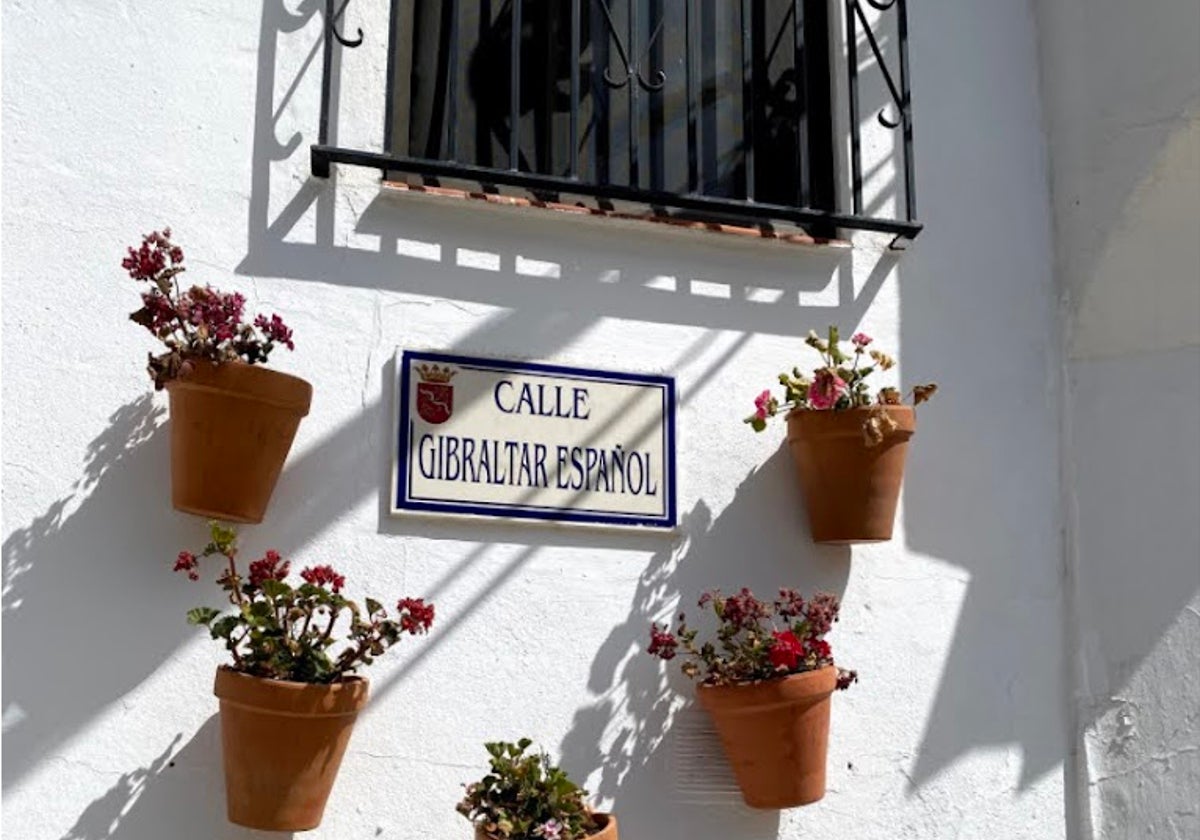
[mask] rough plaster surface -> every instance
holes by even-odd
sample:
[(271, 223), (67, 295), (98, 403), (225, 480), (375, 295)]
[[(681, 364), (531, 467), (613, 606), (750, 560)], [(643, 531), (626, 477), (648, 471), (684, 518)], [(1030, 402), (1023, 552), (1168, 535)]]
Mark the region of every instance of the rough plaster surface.
[[(380, 194), (371, 173), (344, 170), (328, 183), (307, 178), (307, 149), (316, 129), (319, 4), (309, 2), (13, 3), (4, 4), (4, 835), (11, 840), (198, 840), (255, 836), (224, 822), (212, 673), (220, 652), (184, 624), (184, 609), (217, 596), (168, 572), (174, 552), (201, 541), (204, 523), (168, 509), (165, 400), (149, 393), (140, 365), (151, 343), (125, 319), (137, 297), (117, 266), (124, 242), (168, 222), (188, 249), (192, 278), (246, 291), (252, 308), (280, 312), (296, 330), (298, 349), (277, 364), (314, 382), (317, 393), (264, 524), (243, 530), (246, 554), (274, 546), (301, 563), (335, 563), (356, 593), (427, 595), (437, 603), (440, 621), (430, 638), (404, 644), (371, 672), (375, 696), (356, 733), (318, 838), (469, 838), (468, 826), (452, 811), (462, 784), (483, 768), (482, 740), (534, 735), (619, 816), (628, 838), (1056, 838), (1065, 835), (1061, 768), (1067, 750), (1058, 479), (1059, 371), (1034, 22), (1030, 11), (975, 2), (912, 12), (912, 69), (917, 93), (919, 194), (929, 230), (899, 261), (865, 237), (850, 251), (816, 250)], [(389, 474), (392, 352), (399, 345), (673, 373), (680, 383), (680, 533), (675, 537), (390, 519), (382, 513)], [(863, 682), (835, 700), (827, 798), (818, 805), (777, 814), (744, 809), (686, 682), (641, 654), (648, 627), (709, 586), (832, 588), (846, 601), (835, 649)], [(851, 550), (812, 546), (779, 430), (755, 437), (740, 422), (754, 394), (805, 352), (800, 337), (833, 321), (899, 349), (907, 376), (940, 381), (944, 393), (922, 414), (895, 541)], [(377, 144), (381, 130), (385, 4), (356, 3), (347, 14), (369, 41), (343, 61), (339, 133), (346, 144)]]
[(1067, 351), (1064, 495), (1068, 518), (1068, 636), (1078, 648), (1072, 691), (1073, 758), (1068, 765), (1068, 808), (1078, 838), (1200, 837), (1200, 711), (1197, 678), (1200, 668), (1200, 292), (1200, 6), (1190, 0), (1171, 0), (1143, 8), (1106, 0), (1064, 0), (1040, 5), (1043, 72), (1053, 176), (1057, 268), (1064, 295), (1064, 344)]

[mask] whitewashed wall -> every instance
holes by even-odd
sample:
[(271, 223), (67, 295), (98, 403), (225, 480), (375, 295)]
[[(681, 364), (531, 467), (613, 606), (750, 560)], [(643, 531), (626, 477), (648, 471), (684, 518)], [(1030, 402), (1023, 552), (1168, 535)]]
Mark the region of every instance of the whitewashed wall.
[(1068, 764), (1069, 807), (1080, 838), (1200, 837), (1200, 423), (1200, 6), (1192, 0), (1169, 0), (1141, 8), (1107, 0), (1062, 0), (1042, 6), (1043, 63), (1053, 174), (1057, 269), (1064, 294), (1064, 331), (1069, 389), (1064, 458), (1070, 582), (1067, 613), (1072, 647), (1078, 649), (1072, 689), (1073, 758)]
[[(174, 552), (201, 541), (204, 523), (169, 509), (164, 399), (150, 394), (141, 368), (150, 341), (125, 318), (137, 299), (118, 267), (123, 245), (145, 230), (170, 223), (188, 250), (192, 278), (246, 291), (254, 308), (280, 312), (296, 330), (298, 350), (277, 365), (312, 380), (317, 394), (265, 523), (243, 531), (248, 553), (274, 546), (301, 563), (334, 563), (355, 593), (431, 596), (440, 616), (431, 638), (407, 642), (373, 671), (374, 702), (360, 723), (318, 838), (469, 838), (453, 808), (462, 784), (482, 770), (482, 740), (533, 735), (620, 815), (626, 838), (1056, 838), (1064, 835), (1062, 767), (1066, 745), (1058, 456), (1060, 371), (1034, 18), (1024, 4), (913, 4), (911, 23), (920, 209), (929, 229), (898, 259), (865, 238), (853, 250), (814, 249), (383, 195), (370, 173), (344, 170), (331, 182), (309, 180), (307, 146), (315, 140), (320, 21), (312, 0), (100, 3), (60, 0), (3, 4), (4, 407), (3, 834), (11, 840), (143, 840), (250, 837), (224, 821), (212, 675), (220, 652), (183, 623), (186, 607), (218, 601), (214, 589), (170, 574)], [(398, 344), (672, 373), (681, 384), (679, 538), (394, 520), (383, 514), (389, 467), (391, 355)], [(839, 660), (860, 670), (861, 683), (835, 699), (828, 798), (815, 806), (776, 814), (741, 807), (687, 683), (642, 655), (648, 627), (709, 586), (829, 588), (844, 595), (844, 618), (833, 639)], [(784, 367), (807, 358), (799, 337), (834, 321), (899, 349), (906, 378), (939, 380), (944, 391), (921, 417), (895, 541), (879, 547), (822, 550), (811, 545), (779, 429), (756, 438), (740, 423), (754, 395)], [(355, 0), (347, 27), (363, 26), (368, 44), (344, 58), (340, 137), (346, 144), (377, 144), (382, 128), (384, 3)], [(884, 100), (864, 91), (868, 118)]]

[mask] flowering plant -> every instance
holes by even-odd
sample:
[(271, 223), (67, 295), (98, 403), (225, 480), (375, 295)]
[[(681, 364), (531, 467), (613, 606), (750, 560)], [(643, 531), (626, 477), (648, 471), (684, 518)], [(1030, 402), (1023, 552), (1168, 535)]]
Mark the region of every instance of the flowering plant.
[[(881, 407), (901, 404), (904, 398), (896, 387), (882, 387), (872, 399), (866, 379), (877, 369), (887, 371), (896, 365), (895, 359), (876, 349), (867, 350), (874, 340), (860, 331), (851, 337), (852, 351), (849, 355), (841, 349), (838, 328), (830, 325), (826, 339), (811, 330), (804, 342), (820, 353), (822, 365), (814, 370), (811, 379), (795, 367), (791, 373), (780, 373), (778, 380), (785, 390), (781, 400), (765, 389), (755, 400), (755, 412), (744, 420), (756, 431), (764, 431), (768, 418), (776, 416), (782, 409), (788, 409), (787, 413), (799, 410), (845, 410), (855, 408), (874, 408), (864, 422), (863, 431), (867, 446), (878, 445), (896, 424)], [(938, 388), (935, 383), (914, 386), (911, 393), (913, 405), (917, 405), (931, 398)], [(864, 364), (864, 356), (868, 356), (874, 364)]]
[[(213, 639), (222, 639), (232, 658), (231, 670), (264, 678), (310, 683), (339, 683), (361, 665), (369, 665), (404, 634), (427, 633), (434, 619), (434, 606), (421, 599), (404, 598), (397, 603), (398, 617), (391, 620), (380, 603), (367, 597), (364, 610), (341, 594), (346, 579), (327, 564), (304, 569), (300, 574), (303, 583), (295, 587), (286, 582), (291, 565), (273, 550), (251, 563), (244, 578), (237, 566), (236, 530), (210, 522), (210, 541), (199, 556), (185, 550), (179, 553), (173, 570), (186, 573), (190, 580), (198, 580), (200, 559), (215, 555), (224, 558), (225, 565), (217, 581), (236, 609), (226, 616), (216, 609), (200, 607), (188, 611), (189, 624), (207, 626)], [(328, 650), (337, 643), (332, 634), (343, 612), (349, 612), (348, 646), (335, 657)]]
[[(690, 658), (682, 664), (683, 673), (693, 679), (700, 677), (703, 685), (726, 685), (762, 681), (833, 665), (831, 646), (823, 638), (838, 619), (840, 603), (836, 594), (817, 591), (809, 601), (793, 589), (782, 589), (774, 602), (761, 601), (746, 587), (738, 593), (727, 596), (716, 590), (704, 593), (697, 603), (702, 608), (710, 608), (719, 622), (715, 643), (709, 642), (696, 646), (698, 631), (689, 627), (684, 614), (679, 614), (677, 630), (672, 634), (666, 626), (652, 625), (648, 653), (666, 661), (673, 659), (680, 650)], [(857, 680), (856, 672), (839, 669), (837, 688), (844, 689)]]
[(586, 792), (573, 783), (561, 769), (553, 765), (545, 753), (525, 754), (533, 741), (525, 737), (517, 743), (495, 742), (484, 744), (490, 756), (490, 771), (482, 780), (466, 786), (466, 795), (456, 808), (485, 835), (496, 840), (582, 840), (602, 828), (586, 805)]
[(183, 249), (171, 241), (171, 229), (165, 228), (160, 232), (146, 233), (139, 248), (130, 247), (121, 265), (133, 280), (148, 283), (148, 289), (141, 294), (142, 308), (130, 314), (130, 319), (146, 328), (167, 347), (167, 353), (149, 355), (148, 371), (157, 389), (187, 370), (195, 359), (205, 359), (217, 364), (240, 359), (250, 364), (265, 362), (277, 343), (293, 349), (292, 332), (278, 315), (257, 315), (252, 323), (243, 322), (245, 297), (237, 293), (224, 293), (210, 286), (194, 285), (182, 292), (176, 278), (185, 271)]

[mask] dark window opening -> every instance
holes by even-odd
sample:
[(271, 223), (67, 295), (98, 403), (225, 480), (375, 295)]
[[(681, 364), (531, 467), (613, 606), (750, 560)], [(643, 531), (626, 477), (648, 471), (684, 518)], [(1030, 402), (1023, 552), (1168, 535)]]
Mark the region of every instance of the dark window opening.
[[(333, 162), (376, 167), (392, 178), (464, 181), (490, 191), (518, 189), (552, 201), (583, 196), (604, 206), (630, 201), (658, 212), (758, 224), (788, 221), (818, 236), (834, 236), (838, 227), (886, 230), (903, 242), (921, 230), (914, 217), (905, 0), (863, 0), (883, 14), (896, 16), (900, 82), (894, 81), (860, 0), (845, 0), (850, 139), (849, 174), (836, 172), (832, 62), (841, 52), (831, 50), (831, 5), (825, 0), (392, 0), (388, 56), (388, 99), (383, 152), (369, 152), (328, 145), (333, 53), (357, 45), (340, 35), (334, 0), (326, 0), (325, 71), (323, 78), (321, 140), (312, 150), (314, 174), (327, 175)], [(879, 122), (903, 136), (904, 220), (863, 215), (858, 66), (859, 31), (875, 57), (898, 115)], [(853, 212), (840, 209), (839, 183), (850, 186)]]

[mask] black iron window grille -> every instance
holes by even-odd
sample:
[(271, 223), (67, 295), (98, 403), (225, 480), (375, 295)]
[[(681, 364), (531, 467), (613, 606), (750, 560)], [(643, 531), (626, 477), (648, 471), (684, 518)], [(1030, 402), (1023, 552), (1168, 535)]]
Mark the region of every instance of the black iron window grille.
[[(843, 0), (845, 49), (836, 48), (828, 0), (391, 0), (384, 148), (379, 151), (349, 149), (329, 143), (334, 60), (337, 51), (362, 45), (363, 32), (349, 39), (339, 29), (347, 0), (326, 0), (319, 142), (310, 150), (314, 176), (328, 177), (333, 163), (374, 167), (389, 176), (472, 182), (487, 191), (516, 187), (548, 200), (581, 195), (610, 208), (613, 202), (634, 202), (660, 213), (751, 224), (791, 223), (821, 237), (833, 237), (839, 227), (891, 233), (899, 246), (922, 230), (916, 219), (906, 0)], [(877, 124), (895, 136), (897, 213), (890, 217), (864, 209), (862, 55), (873, 57), (885, 106), (874, 111)], [(836, 67), (844, 62), (844, 133), (835, 109)], [(887, 17), (891, 64), (875, 29)]]

